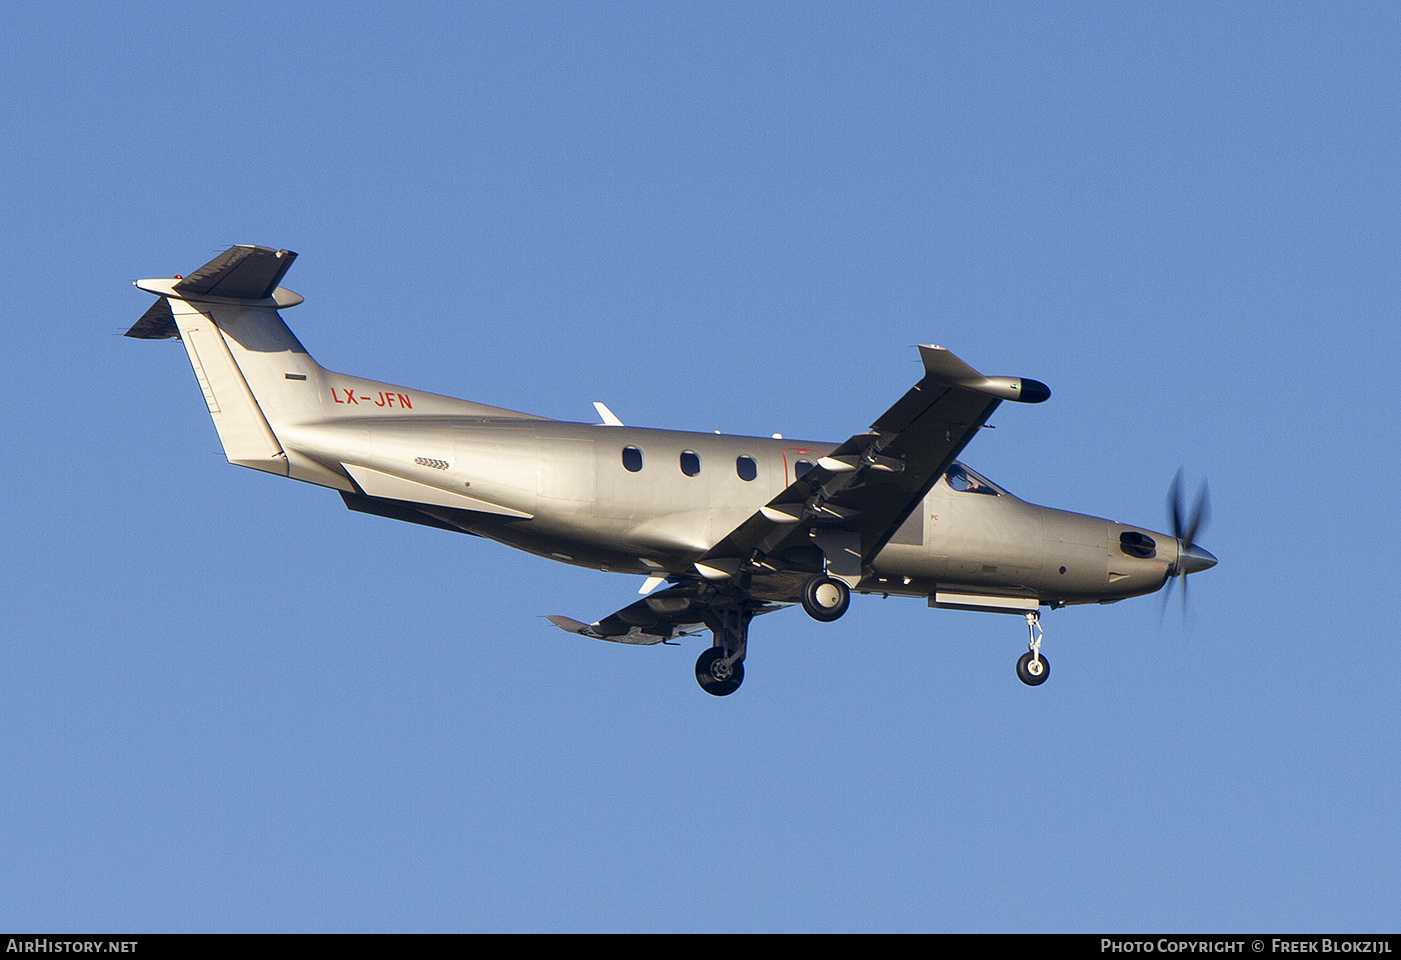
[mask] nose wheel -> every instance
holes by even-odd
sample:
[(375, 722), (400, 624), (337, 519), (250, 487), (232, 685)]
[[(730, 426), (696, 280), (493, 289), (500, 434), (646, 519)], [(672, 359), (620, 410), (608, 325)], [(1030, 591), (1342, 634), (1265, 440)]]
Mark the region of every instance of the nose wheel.
[(1028, 652), (1019, 657), (1016, 666), (1017, 677), (1027, 686), (1038, 686), (1048, 679), (1050, 671), (1048, 660), (1040, 654), (1043, 631), (1039, 623), (1039, 611), (1032, 611), (1025, 614), (1030, 636)]
[(1029, 651), (1019, 658), (1016, 665), (1017, 676), (1024, 683), (1030, 686), (1036, 686), (1045, 682), (1049, 676), (1049, 661), (1044, 657)]

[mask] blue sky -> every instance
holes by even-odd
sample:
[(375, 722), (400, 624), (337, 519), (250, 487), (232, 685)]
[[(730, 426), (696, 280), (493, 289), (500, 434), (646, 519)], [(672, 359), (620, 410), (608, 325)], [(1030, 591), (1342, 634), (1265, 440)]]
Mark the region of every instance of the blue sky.
[[(0, 449), (4, 696), (0, 708), (0, 928), (59, 930), (738, 930), (1395, 931), (1401, 874), (1394, 584), (1383, 562), (1398, 530), (1397, 395), (1401, 16), (1391, 4), (524, 5), (424, 4), (405, 15), (377, 6), (245, 3), (236, 8), (178, 4), (12, 4), (0, 40), (0, 279), (7, 288)], [(638, 580), (573, 569), (477, 540), (346, 512), (334, 493), (227, 466), (180, 347), (119, 337), (151, 302), (129, 280), (188, 272), (234, 242), (298, 250), (286, 284), (307, 298), (285, 317), (319, 361), (334, 369), (564, 419), (591, 420), (598, 399), (631, 424), (839, 440), (863, 428), (920, 376), (915, 343), (942, 343), (985, 372), (1044, 379), (1055, 395), (1041, 407), (1004, 406), (963, 459), (1027, 500), (1161, 528), (1172, 474), (1211, 479), (1215, 520), (1200, 540), (1222, 563), (1193, 582), (1188, 618), (1150, 598), (1044, 616), (1052, 681), (1033, 691), (1013, 676), (1027, 634), (1021, 620), (862, 597), (831, 626), (789, 610), (755, 624), (743, 691), (722, 701), (703, 695), (691, 676), (699, 645), (628, 649), (561, 634), (542, 615), (596, 619), (633, 599)]]

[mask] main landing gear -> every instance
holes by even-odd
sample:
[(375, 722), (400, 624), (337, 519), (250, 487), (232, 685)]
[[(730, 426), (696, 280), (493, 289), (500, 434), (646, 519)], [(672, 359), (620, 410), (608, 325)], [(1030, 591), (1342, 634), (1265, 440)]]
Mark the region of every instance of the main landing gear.
[(702, 652), (696, 662), (695, 673), (697, 681), (704, 691), (715, 696), (727, 696), (739, 688), (743, 681), (744, 670), (742, 661), (727, 661), (723, 648), (714, 646)]
[(814, 575), (804, 583), (801, 594), (801, 602), (804, 609), (812, 618), (822, 622), (831, 622), (840, 618), (848, 609), (850, 602), (850, 590), (846, 582), (823, 573)]
[(1040, 654), (1043, 631), (1039, 623), (1039, 611), (1032, 611), (1025, 614), (1030, 635), (1029, 650), (1018, 659), (1016, 667), (1017, 676), (1024, 683), (1030, 686), (1040, 685), (1048, 679), (1050, 671), (1048, 660)]
[(712, 647), (702, 652), (696, 662), (695, 671), (697, 682), (704, 691), (714, 696), (728, 696), (739, 688), (744, 678), (743, 661), (746, 653), (747, 633), (753, 614), (742, 600), (732, 606), (721, 608), (712, 607), (705, 612), (705, 623), (712, 631), (714, 639)]
[[(705, 622), (713, 634), (713, 646), (701, 653), (696, 662), (695, 675), (698, 683), (704, 691), (714, 696), (728, 696), (737, 690), (743, 682), (748, 629), (754, 610), (744, 599), (735, 598), (727, 605), (712, 604), (705, 612)], [(816, 620), (830, 622), (840, 618), (850, 606), (850, 588), (843, 580), (821, 573), (810, 577), (803, 586), (800, 597), (803, 608)]]

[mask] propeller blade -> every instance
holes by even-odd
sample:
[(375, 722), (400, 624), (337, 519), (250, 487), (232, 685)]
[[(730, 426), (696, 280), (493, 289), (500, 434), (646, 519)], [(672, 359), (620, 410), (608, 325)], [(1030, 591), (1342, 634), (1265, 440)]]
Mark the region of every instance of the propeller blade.
[(1184, 547), (1190, 546), (1195, 542), (1196, 536), (1206, 528), (1210, 521), (1211, 515), (1210, 497), (1208, 483), (1204, 479), (1189, 513), (1186, 509), (1183, 493), (1183, 468), (1180, 467), (1171, 484), (1167, 499), (1167, 507), (1172, 535), (1181, 541)]
[(1184, 469), (1180, 466), (1169, 488), (1167, 499), (1167, 511), (1172, 534), (1178, 541), (1178, 557), (1164, 587), (1160, 618), (1164, 615), (1176, 581), (1181, 580), (1181, 606), (1184, 619), (1187, 611), (1187, 577), (1189, 573), (1208, 569), (1216, 564), (1216, 558), (1195, 544), (1195, 538), (1205, 530), (1211, 519), (1210, 497), (1208, 484), (1204, 479), (1189, 512), (1183, 492)]
[(1195, 501), (1186, 531), (1183, 536), (1186, 544), (1190, 545), (1194, 543), (1198, 533), (1204, 530), (1209, 523), (1211, 514), (1208, 483), (1204, 480)]
[(1171, 529), (1173, 536), (1180, 539), (1183, 531), (1183, 507), (1181, 491), (1184, 471), (1180, 466), (1170, 486), (1167, 501), (1167, 507)]
[(1162, 592), (1159, 614), (1160, 623), (1165, 620), (1167, 607), (1168, 607), (1174, 586), (1178, 578), (1175, 574), (1168, 577)]

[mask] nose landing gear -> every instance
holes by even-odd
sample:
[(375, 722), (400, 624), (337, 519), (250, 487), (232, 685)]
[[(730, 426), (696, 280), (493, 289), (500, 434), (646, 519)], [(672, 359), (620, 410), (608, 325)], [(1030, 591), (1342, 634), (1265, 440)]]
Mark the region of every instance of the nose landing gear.
[(1032, 686), (1040, 685), (1048, 679), (1050, 670), (1048, 660), (1040, 654), (1043, 631), (1039, 623), (1039, 611), (1032, 611), (1025, 614), (1030, 636), (1029, 643), (1029, 650), (1018, 659), (1016, 667), (1017, 676), (1025, 684)]

